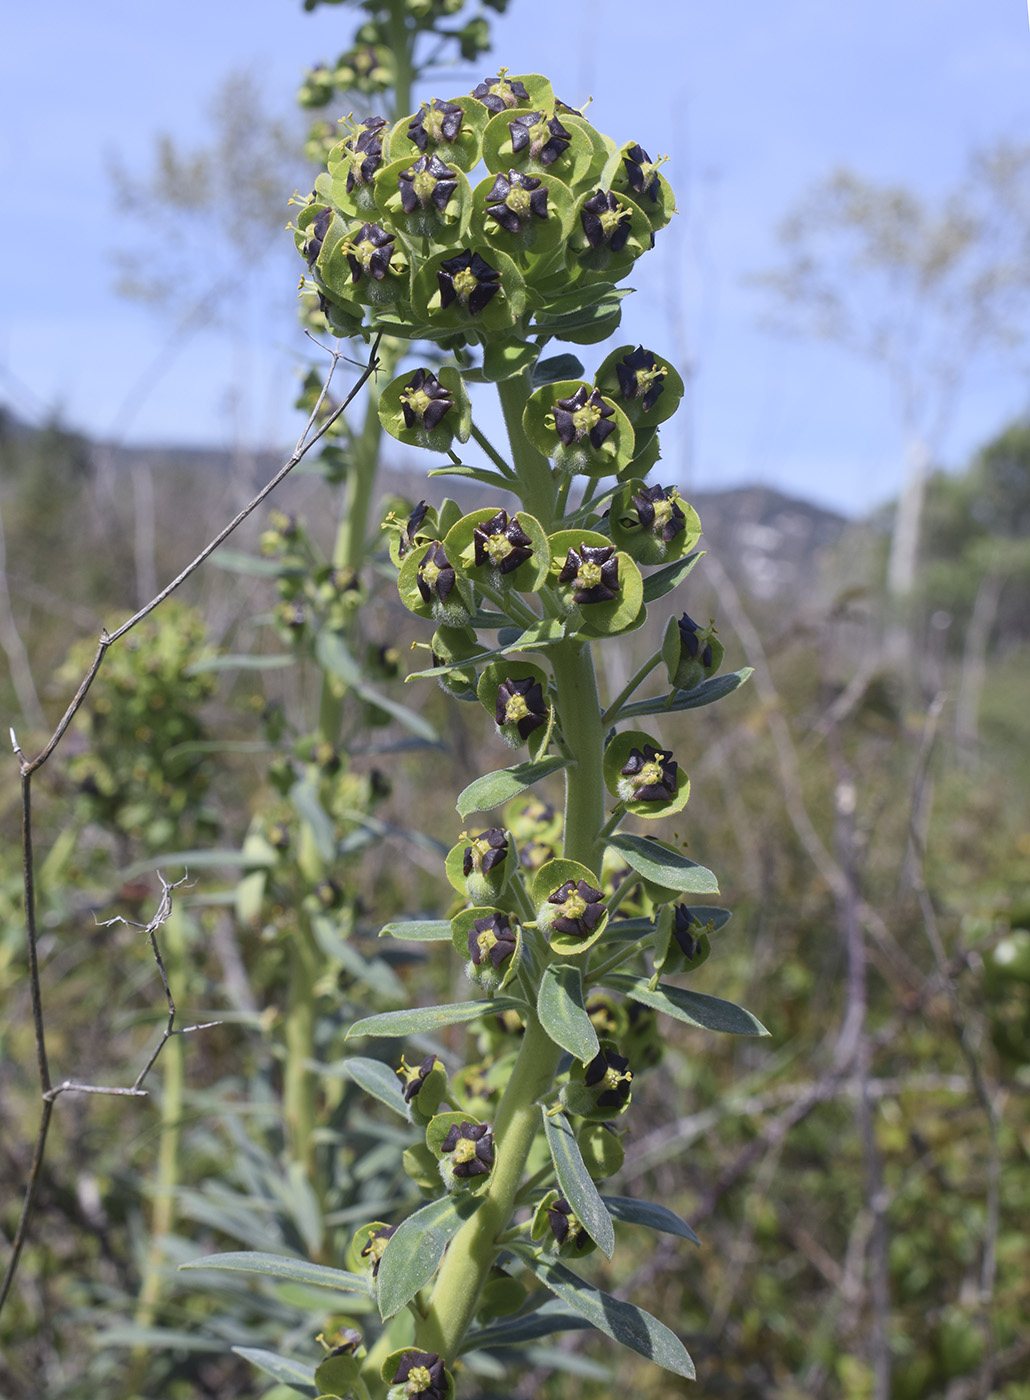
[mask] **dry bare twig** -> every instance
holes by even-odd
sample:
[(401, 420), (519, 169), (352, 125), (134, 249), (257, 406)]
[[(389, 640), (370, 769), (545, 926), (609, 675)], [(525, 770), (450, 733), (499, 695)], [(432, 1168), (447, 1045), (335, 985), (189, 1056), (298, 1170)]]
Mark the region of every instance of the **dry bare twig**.
[(27, 955), (41, 1106), (34, 1150), (10, 1257), (0, 1288), (0, 1311), (8, 1297), (28, 1235), (54, 1106), (61, 1094), (72, 1092), (124, 1097), (146, 1096), (142, 1085), (171, 1035), (205, 1028), (197, 1025), (178, 1031), (174, 1029), (175, 1008), (155, 935), (170, 913), (172, 887), (161, 878), (162, 896), (157, 913), (145, 929), (155, 956), (169, 1008), (169, 1018), (160, 1041), (132, 1086), (108, 1088), (67, 1080), (55, 1085), (50, 1075), (39, 963), (31, 794), (32, 777), (48, 761), (61, 742), (98, 673), (109, 648), (173, 594), (252, 513), (268, 497), (336, 421), (376, 373), (380, 337), (375, 338), (360, 376), (341, 404), (318, 423), (336, 370), (344, 355), (337, 349), (326, 348), (332, 362), (323, 387), (292, 453), (284, 465), (172, 581), (113, 632), (102, 629), (95, 656), (65, 712), (44, 748), (31, 760), (23, 753), (13, 729), (9, 732), (21, 779), (22, 859)]

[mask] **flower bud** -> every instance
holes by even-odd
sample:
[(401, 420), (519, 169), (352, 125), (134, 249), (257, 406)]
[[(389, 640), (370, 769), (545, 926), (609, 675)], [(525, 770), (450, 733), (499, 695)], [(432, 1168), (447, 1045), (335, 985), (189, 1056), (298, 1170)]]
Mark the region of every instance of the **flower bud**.
[(713, 623), (704, 628), (684, 612), (678, 621), (671, 618), (663, 641), (662, 652), (671, 685), (677, 689), (687, 691), (694, 689), (720, 669), (725, 651), (717, 638)]

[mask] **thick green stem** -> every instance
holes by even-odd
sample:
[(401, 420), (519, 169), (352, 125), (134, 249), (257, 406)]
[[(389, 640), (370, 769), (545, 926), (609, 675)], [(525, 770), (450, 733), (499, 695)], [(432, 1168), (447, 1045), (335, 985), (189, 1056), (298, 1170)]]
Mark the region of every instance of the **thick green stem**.
[(494, 1127), (496, 1161), (484, 1203), (460, 1231), (449, 1248), (431, 1296), (427, 1316), (417, 1329), (418, 1345), (453, 1362), (473, 1317), (481, 1289), (497, 1254), (497, 1237), (507, 1228), (523, 1176), (526, 1160), (542, 1121), (537, 1100), (550, 1086), (561, 1053), (530, 1013), (518, 1057), (500, 1105)]
[(526, 371), (521, 375), (501, 382), (497, 385), (513, 457), (513, 462), (520, 481), (520, 494), (524, 508), (538, 519), (546, 531), (553, 528), (556, 499), (556, 485), (549, 461), (526, 439), (522, 426), (522, 416), (531, 391), (530, 372)]
[[(495, 1160), (484, 1202), (452, 1241), (434, 1286), (426, 1316), (416, 1329), (417, 1345), (453, 1361), (475, 1313), (482, 1287), (497, 1256), (499, 1239), (509, 1227), (531, 1149), (541, 1129), (540, 1101), (550, 1088), (562, 1053), (541, 1026), (532, 1007), (525, 1010), (525, 1034), (493, 1125)], [(573, 640), (560, 644), (550, 653), (556, 685), (558, 715), (571, 761), (566, 771), (564, 855), (597, 870), (602, 847), (599, 834), (605, 818), (605, 792), (601, 765), (603, 734), (594, 668), (588, 643)], [(556, 484), (549, 463), (526, 438), (522, 430), (522, 413), (531, 388), (528, 374), (500, 383), (499, 390), (523, 504), (548, 529), (555, 528)]]

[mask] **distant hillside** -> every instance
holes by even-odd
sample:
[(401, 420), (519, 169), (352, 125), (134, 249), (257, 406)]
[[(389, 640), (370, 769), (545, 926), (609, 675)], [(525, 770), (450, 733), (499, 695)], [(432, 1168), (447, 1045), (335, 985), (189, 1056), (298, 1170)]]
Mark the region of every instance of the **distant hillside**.
[[(731, 566), (739, 583), (755, 598), (770, 600), (810, 595), (824, 571), (824, 563), (853, 523), (842, 515), (766, 487), (752, 486), (714, 492), (699, 490), (686, 493), (702, 519), (705, 545)], [(267, 480), (282, 462), (282, 456), (271, 452), (233, 452), (217, 448), (163, 447), (116, 447), (77, 440), (78, 449), (98, 477), (116, 478), (134, 468), (150, 468), (159, 494), (161, 481), (175, 480), (179, 491), (193, 474), (205, 482), (233, 479), (235, 503), (240, 504), (245, 492)], [(484, 488), (457, 478), (434, 478), (431, 482), (410, 467), (388, 466), (382, 477), (382, 490), (412, 498), (446, 494), (471, 507), (483, 496)], [(11, 413), (0, 411), (0, 436), (23, 443), (39, 431), (18, 421)], [(312, 480), (307, 488), (295, 481), (286, 491), (292, 499), (288, 508), (303, 508), (303, 498), (318, 488)]]

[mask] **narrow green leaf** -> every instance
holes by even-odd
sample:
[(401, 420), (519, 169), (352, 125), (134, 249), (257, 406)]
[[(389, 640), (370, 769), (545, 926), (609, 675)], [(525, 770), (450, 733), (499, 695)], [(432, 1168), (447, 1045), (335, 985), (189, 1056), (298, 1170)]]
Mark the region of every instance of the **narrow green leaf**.
[(585, 1009), (581, 973), (579, 967), (565, 963), (552, 963), (546, 967), (540, 985), (537, 1003), (537, 1012), (544, 1029), (555, 1043), (579, 1060), (587, 1064), (600, 1052), (596, 1031)]
[(257, 1274), (279, 1280), (298, 1282), (343, 1292), (368, 1293), (368, 1283), (365, 1277), (314, 1263), (295, 1257), (248, 1251), (216, 1254), (189, 1261), (179, 1266), (181, 1270), (205, 1268)]
[(610, 1337), (672, 1373), (691, 1379), (696, 1378), (693, 1363), (682, 1343), (668, 1327), (641, 1308), (619, 1300), (589, 1284), (557, 1261), (536, 1257), (528, 1250), (519, 1249), (519, 1253), (541, 1282), (565, 1303)]
[(331, 862), (336, 854), (336, 837), (333, 823), (319, 801), (316, 782), (307, 779), (303, 779), (293, 785), (289, 795), (295, 809), (300, 817), (311, 831), (319, 856), (326, 862)]
[(560, 1300), (554, 1297), (530, 1313), (492, 1323), (488, 1326), (467, 1333), (462, 1345), (462, 1353), (488, 1348), (515, 1346), (561, 1332), (592, 1330), (594, 1325), (578, 1313), (566, 1311)]
[(492, 999), (448, 1004), (423, 1008), (406, 1009), (374, 1015), (355, 1022), (346, 1033), (346, 1040), (358, 1036), (398, 1037), (430, 1033), (449, 1025), (469, 1022), (485, 1016), (492, 1016), (509, 1009), (519, 1009), (523, 1004), (511, 997), (500, 996)]
[(361, 682), (362, 677), (360, 669), (352, 657), (342, 638), (336, 633), (326, 628), (321, 628), (317, 634), (315, 650), (317, 660), (322, 668), (334, 675), (350, 687), (354, 687)]
[(406, 921), (389, 923), (381, 929), (379, 937), (388, 936), (407, 941), (449, 941), (452, 933), (450, 921), (444, 920), (431, 920), (429, 921)]
[(688, 1224), (672, 1211), (656, 1203), (618, 1196), (605, 1196), (601, 1198), (612, 1218), (687, 1239), (696, 1244), (700, 1244), (699, 1238)]
[(245, 851), (233, 850), (206, 850), (198, 849), (167, 853), (136, 862), (121, 871), (121, 880), (129, 880), (140, 874), (156, 869), (166, 870), (180, 866), (187, 869), (238, 868), (254, 869), (269, 867), (272, 863), (272, 857), (258, 857)]
[(650, 604), (670, 592), (688, 575), (703, 556), (705, 551), (694, 552), (657, 570), (646, 577), (644, 583), (644, 604)]
[(719, 892), (717, 878), (708, 869), (644, 837), (621, 832), (608, 838), (608, 846), (614, 850), (635, 870), (646, 879), (652, 880), (667, 888), (688, 893), (714, 894)]
[(446, 475), (450, 476), (470, 478), (505, 491), (513, 490), (513, 479), (506, 477), (500, 473), (486, 468), (470, 466), (463, 464), (455, 464), (450, 466), (431, 469), (427, 474), (431, 477)]
[(268, 558), (239, 551), (219, 549), (213, 557), (212, 561), (216, 566), (229, 571), (256, 576), (273, 577), (302, 574), (305, 567), (299, 561), (293, 564), (287, 564), (281, 559)]
[(367, 685), (363, 681), (353, 686), (356, 693), (365, 701), (376, 706), (385, 711), (411, 732), (433, 743), (437, 738), (436, 730), (423, 716)]
[(544, 778), (567, 766), (567, 759), (556, 756), (549, 756), (534, 763), (524, 763), (510, 768), (489, 773), (477, 779), (462, 791), (456, 804), (457, 811), (463, 819), (477, 812), (490, 810), (501, 805)]
[(769, 1034), (765, 1027), (749, 1012), (735, 1004), (713, 996), (680, 988), (668, 983), (661, 983), (652, 991), (646, 978), (614, 972), (603, 976), (601, 980), (609, 989), (619, 991), (640, 1003), (680, 1021), (697, 1027), (732, 1034), (762, 1036)]
[(732, 693), (748, 680), (754, 668), (746, 667), (738, 671), (709, 678), (691, 690), (674, 692), (671, 699), (668, 695), (632, 702), (620, 709), (617, 718), (624, 719), (645, 715), (670, 713), (699, 708), (714, 703)]
[(270, 1375), (280, 1382), (306, 1396), (314, 1397), (318, 1395), (314, 1369), (295, 1359), (283, 1357), (266, 1349), (236, 1346), (231, 1350), (236, 1354)]
[(347, 1074), (358, 1086), (406, 1119), (407, 1109), (397, 1074), (381, 1061), (360, 1057), (352, 1057), (343, 1062)]
[(538, 360), (531, 372), (531, 382), (534, 389), (549, 383), (582, 378), (584, 371), (584, 367), (578, 358), (569, 352), (542, 360)]
[(283, 669), (296, 664), (296, 658), (287, 654), (276, 653), (268, 655), (242, 654), (222, 654), (201, 659), (186, 668), (184, 674), (189, 676), (226, 670), (260, 670)]
[(385, 1321), (401, 1310), (435, 1274), (447, 1245), (484, 1198), (466, 1192), (459, 1196), (445, 1196), (428, 1204), (405, 1220), (388, 1242), (382, 1256), (377, 1278), (377, 1294), (380, 1312)]
[(560, 1190), (571, 1206), (576, 1217), (609, 1259), (613, 1255), (615, 1243), (612, 1219), (584, 1163), (581, 1152), (567, 1117), (562, 1113), (551, 1117), (544, 1106), (542, 1110), (545, 1133)]

